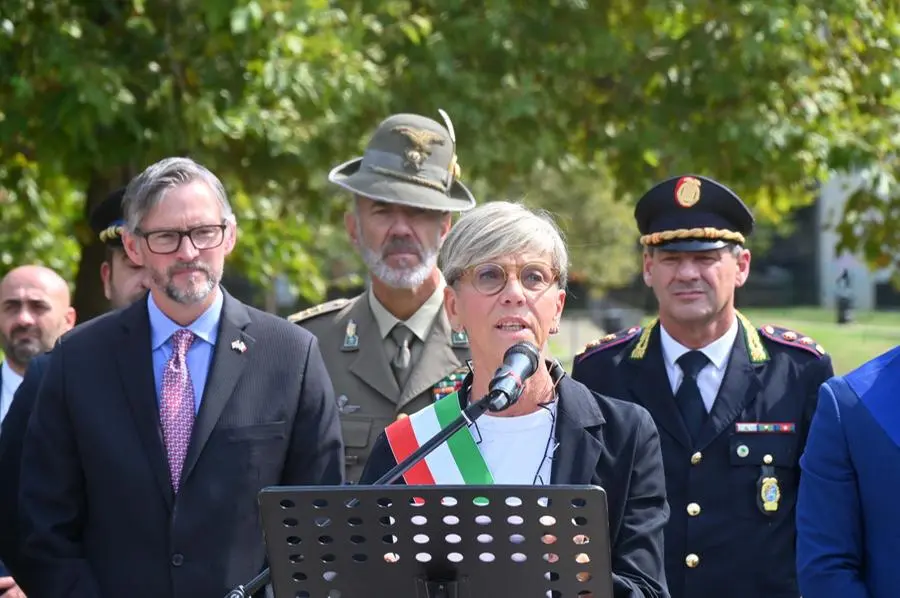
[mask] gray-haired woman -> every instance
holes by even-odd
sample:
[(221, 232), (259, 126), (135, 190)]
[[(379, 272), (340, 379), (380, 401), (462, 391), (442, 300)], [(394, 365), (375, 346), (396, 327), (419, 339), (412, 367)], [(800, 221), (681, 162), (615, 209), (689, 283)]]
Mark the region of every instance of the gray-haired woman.
[(504, 411), (486, 414), (453, 436), (454, 443), (468, 442), (471, 458), (461, 462), (441, 453), (450, 449), (442, 445), (422, 465), (407, 472), (402, 480), (408, 484), (597, 484), (607, 492), (614, 592), (615, 597), (668, 597), (663, 568), (663, 528), (669, 516), (658, 433), (649, 413), (639, 406), (592, 393), (587, 387), (569, 377), (547, 357), (547, 338), (557, 330), (565, 302), (568, 252), (560, 232), (549, 216), (514, 203), (496, 202), (482, 205), (465, 214), (452, 229), (441, 250), (440, 263), (446, 282), (445, 306), (453, 329), (468, 333), (473, 369), (459, 391), (388, 427), (375, 444), (360, 483), (371, 484), (428, 439), (436, 421), (435, 413), (450, 410), (458, 415), (468, 402), (483, 397), (509, 346), (525, 340), (539, 347), (547, 365), (527, 379), (520, 400)]

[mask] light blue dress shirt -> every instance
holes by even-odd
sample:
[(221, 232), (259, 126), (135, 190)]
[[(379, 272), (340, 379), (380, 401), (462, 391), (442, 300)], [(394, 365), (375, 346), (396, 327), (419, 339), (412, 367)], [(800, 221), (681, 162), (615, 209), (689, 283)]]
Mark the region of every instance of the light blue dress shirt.
[[(223, 302), (223, 292), (217, 288), (215, 301), (202, 315), (186, 328), (192, 331), (197, 336), (187, 353), (187, 365), (191, 378), (194, 394), (195, 415), (198, 412), (202, 399), (213, 355), (213, 351), (217, 337)], [(155, 303), (151, 292), (147, 297), (151, 337), (152, 358), (157, 400), (160, 399), (164, 368), (173, 353), (171, 338), (176, 331), (184, 328), (165, 315)]]

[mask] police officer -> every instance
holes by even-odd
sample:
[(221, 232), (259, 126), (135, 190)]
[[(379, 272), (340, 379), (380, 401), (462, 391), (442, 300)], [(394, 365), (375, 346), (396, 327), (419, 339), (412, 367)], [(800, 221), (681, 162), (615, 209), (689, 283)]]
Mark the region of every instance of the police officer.
[(460, 182), (453, 127), (443, 111), (446, 127), (427, 117), (411, 114), (394, 114), (379, 125), (362, 156), (333, 168), (328, 180), (353, 194), (353, 204), (344, 217), (347, 233), (367, 266), (370, 284), (365, 292), (352, 299), (338, 299), (295, 314), (288, 318), (316, 334), (335, 389), (346, 450), (346, 479), (357, 482), (373, 443), (381, 431), (401, 415), (416, 412), (439, 397), (456, 390), (464, 377), (469, 352), (466, 334), (452, 331), (443, 307), (445, 283), (437, 266), (437, 254), (451, 226), (451, 212), (466, 211), (476, 204), (471, 192)]
[(658, 298), (659, 316), (651, 324), (610, 334), (590, 344), (576, 357), (572, 376), (597, 392), (638, 403), (649, 409), (660, 431), (671, 517), (665, 532), (666, 574), (672, 598), (797, 598), (794, 514), (799, 472), (798, 460), (804, 447), (820, 384), (833, 375), (831, 360), (819, 344), (796, 331), (768, 325), (757, 328), (734, 307), (734, 291), (748, 279), (751, 255), (744, 245), (755, 224), (751, 212), (731, 190), (709, 178), (691, 175), (672, 178), (655, 186), (640, 199), (634, 212), (644, 248), (642, 277)]

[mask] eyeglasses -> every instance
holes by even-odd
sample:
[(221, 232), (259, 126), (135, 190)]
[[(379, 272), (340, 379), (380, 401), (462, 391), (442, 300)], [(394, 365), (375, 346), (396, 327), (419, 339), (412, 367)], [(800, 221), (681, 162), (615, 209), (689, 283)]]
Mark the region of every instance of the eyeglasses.
[(189, 238), (194, 247), (198, 250), (202, 250), (215, 248), (223, 244), (226, 224), (204, 225), (185, 230), (164, 230), (144, 231), (137, 229), (136, 234), (144, 238), (150, 251), (157, 254), (171, 254), (178, 251), (185, 237)]
[[(483, 263), (469, 268), (463, 273), (463, 277), (468, 277), (475, 290), (484, 295), (495, 295), (502, 291), (506, 286), (509, 276), (508, 269), (496, 263)], [(558, 272), (552, 267), (544, 263), (536, 262), (527, 264), (515, 268), (516, 277), (524, 289), (533, 293), (540, 293), (546, 290), (558, 280)]]

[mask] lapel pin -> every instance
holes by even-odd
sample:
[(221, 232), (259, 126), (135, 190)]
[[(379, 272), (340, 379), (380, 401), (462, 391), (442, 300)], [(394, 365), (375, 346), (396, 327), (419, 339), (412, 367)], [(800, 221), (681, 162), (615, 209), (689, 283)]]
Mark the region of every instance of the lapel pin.
[(467, 334), (464, 330), (462, 331), (455, 331), (455, 330), (451, 332), (451, 346), (455, 348), (468, 348), (469, 342)]
[(247, 350), (245, 343), (239, 339), (235, 339), (231, 344), (231, 348), (236, 351), (242, 354)]

